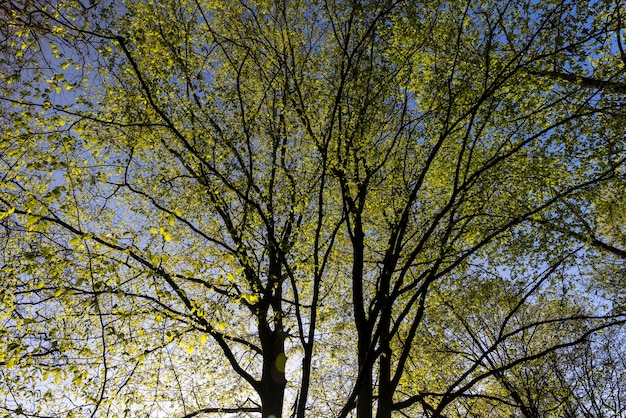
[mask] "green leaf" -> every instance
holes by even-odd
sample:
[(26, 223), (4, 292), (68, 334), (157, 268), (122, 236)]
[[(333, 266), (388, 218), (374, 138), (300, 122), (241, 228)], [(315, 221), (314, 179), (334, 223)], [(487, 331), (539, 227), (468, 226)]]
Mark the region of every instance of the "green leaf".
[(10, 208), (10, 209), (4, 212), (0, 212), (0, 221), (6, 218), (15, 212), (15, 208)]

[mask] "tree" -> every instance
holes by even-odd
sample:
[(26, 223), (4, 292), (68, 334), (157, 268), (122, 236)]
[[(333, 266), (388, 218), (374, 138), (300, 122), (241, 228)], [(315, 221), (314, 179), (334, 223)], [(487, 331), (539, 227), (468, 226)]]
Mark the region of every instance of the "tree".
[[(13, 0), (1, 7), (3, 88), (1, 161), (4, 171), (0, 193), (4, 245), (2, 271), (3, 408), (10, 414), (99, 416), (172, 415), (188, 417), (221, 413), (260, 415), (389, 417), (409, 411), (415, 416), (440, 416), (484, 413), (486, 407), (529, 409), (516, 388), (519, 370), (551, 362), (555, 353), (584, 345), (593, 334), (625, 321), (622, 309), (602, 310), (585, 297), (559, 305), (557, 288), (582, 290), (578, 276), (569, 272), (583, 255), (595, 255), (594, 248), (582, 248), (579, 221), (593, 219), (592, 207), (605, 188), (624, 180), (624, 126), (613, 121), (622, 108), (621, 5), (608, 2), (477, 2), (432, 4), (400, 1), (257, 2), (163, 1), (42, 2)], [(469, 336), (470, 352), (458, 349)]]

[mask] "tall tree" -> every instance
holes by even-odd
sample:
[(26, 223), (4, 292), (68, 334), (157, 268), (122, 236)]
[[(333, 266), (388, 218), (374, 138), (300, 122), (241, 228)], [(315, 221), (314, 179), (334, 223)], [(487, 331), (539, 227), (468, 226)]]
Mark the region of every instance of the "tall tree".
[(531, 417), (535, 410), (520, 393), (519, 371), (553, 361), (555, 353), (585, 344), (594, 333), (624, 322), (623, 309), (602, 309), (584, 296), (559, 304), (567, 288), (582, 292), (581, 275), (571, 274), (577, 260), (604, 246), (581, 247), (581, 222), (597, 219), (598, 199), (607, 188), (622, 181), (626, 160), (623, 125), (614, 121), (622, 110), (621, 5), (603, 1), (503, 2), (325, 1), (243, 1), (222, 3), (205, 0), (54, 2), (12, 0), (2, 4), (2, 121), (0, 207), (3, 231), (1, 348), (3, 406), (7, 413), (40, 416), (195, 416), (230, 413), (270, 417), (293, 416), (390, 417), (396, 413), (438, 417), (486, 412), (484, 400), (495, 408), (516, 408)]

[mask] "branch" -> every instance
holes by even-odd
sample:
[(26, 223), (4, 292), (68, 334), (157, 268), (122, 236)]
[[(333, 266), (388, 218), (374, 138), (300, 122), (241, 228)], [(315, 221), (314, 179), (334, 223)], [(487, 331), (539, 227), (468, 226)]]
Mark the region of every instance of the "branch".
[(604, 80), (592, 77), (585, 77), (573, 74), (563, 72), (555, 71), (528, 70), (527, 73), (531, 75), (539, 76), (555, 80), (559, 80), (566, 81), (584, 88), (591, 88), (611, 93), (626, 94), (626, 83)]
[(261, 413), (262, 411), (261, 407), (240, 407), (228, 408), (211, 407), (207, 408), (204, 408), (185, 415), (181, 418), (191, 418), (197, 416), (201, 414), (215, 414), (238, 413)]
[(623, 259), (626, 260), (626, 250), (616, 247), (601, 240), (592, 235), (586, 235), (582, 233), (571, 230), (567, 228), (558, 226), (546, 220), (540, 220), (535, 222), (541, 225), (541, 226), (548, 227), (553, 230), (564, 234), (588, 244), (601, 250)]

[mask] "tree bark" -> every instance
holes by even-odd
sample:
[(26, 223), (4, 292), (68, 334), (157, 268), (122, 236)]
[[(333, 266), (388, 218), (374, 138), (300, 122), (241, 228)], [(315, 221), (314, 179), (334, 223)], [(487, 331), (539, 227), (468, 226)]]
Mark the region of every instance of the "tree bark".
[(376, 418), (391, 418), (391, 414), (393, 407), (393, 398), (394, 388), (392, 383), (391, 368), (392, 361), (391, 360), (392, 351), (388, 343), (388, 330), (390, 319), (387, 314), (385, 318), (381, 318), (381, 326), (384, 330), (381, 340), (382, 348), (381, 355), (379, 358), (379, 380), (377, 410)]
[(284, 338), (281, 328), (273, 331), (266, 327), (262, 340), (264, 356), (261, 388), (262, 418), (281, 418), (282, 414), (284, 398), (284, 393), (286, 384), (285, 367), (286, 357), (284, 351)]
[(363, 336), (364, 332), (359, 332), (359, 341), (358, 354), (359, 358), (360, 378), (357, 402), (357, 418), (372, 418), (373, 416), (372, 410), (373, 398), (373, 372), (371, 364), (368, 364), (369, 340)]

